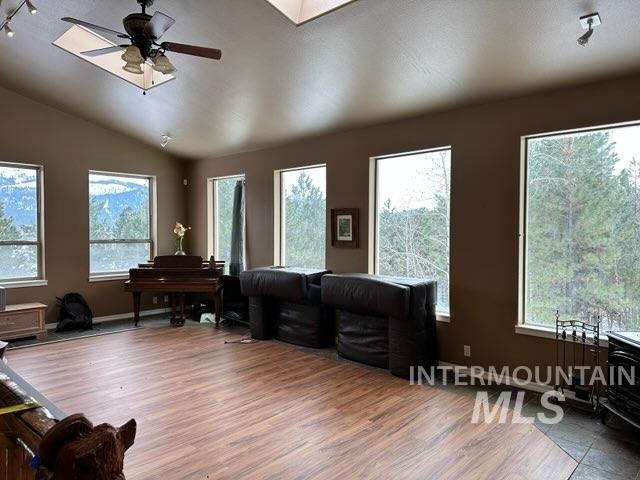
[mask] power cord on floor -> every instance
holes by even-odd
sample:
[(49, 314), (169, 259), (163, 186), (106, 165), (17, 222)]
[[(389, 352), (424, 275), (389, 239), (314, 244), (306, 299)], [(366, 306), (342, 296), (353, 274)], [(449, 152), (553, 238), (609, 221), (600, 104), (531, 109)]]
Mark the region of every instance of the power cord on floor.
[(247, 333), (240, 339), (239, 340), (227, 341), (223, 342), (226, 344), (246, 344), (253, 343), (255, 339), (251, 338), (251, 333)]

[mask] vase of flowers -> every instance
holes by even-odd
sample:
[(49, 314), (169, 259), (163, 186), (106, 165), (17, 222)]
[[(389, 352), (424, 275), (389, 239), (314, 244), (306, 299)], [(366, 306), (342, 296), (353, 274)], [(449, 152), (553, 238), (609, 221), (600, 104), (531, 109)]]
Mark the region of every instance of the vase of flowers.
[(176, 221), (175, 227), (173, 232), (176, 236), (177, 250), (175, 254), (177, 256), (183, 256), (187, 254), (183, 250), (183, 243), (184, 237), (187, 231), (191, 229), (191, 227), (185, 227), (180, 223)]

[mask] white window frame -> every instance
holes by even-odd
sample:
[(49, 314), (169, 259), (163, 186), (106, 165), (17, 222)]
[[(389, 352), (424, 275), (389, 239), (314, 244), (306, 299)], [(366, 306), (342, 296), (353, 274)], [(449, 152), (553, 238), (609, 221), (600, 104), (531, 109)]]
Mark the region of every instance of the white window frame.
[[(286, 256), (285, 246), (283, 240), (285, 237), (285, 224), (282, 220), (285, 218), (286, 212), (283, 200), (282, 177), (282, 173), (321, 168), (325, 168), (325, 174), (327, 171), (327, 164), (315, 164), (306, 166), (274, 170), (274, 265), (282, 265), (282, 261)], [(325, 267), (326, 265), (326, 256), (327, 250), (325, 241)], [(326, 188), (326, 175), (325, 177), (325, 190)], [(325, 219), (325, 229), (326, 227), (326, 217)]]
[[(597, 131), (636, 126), (640, 126), (640, 121), (627, 122), (594, 126), (549, 132), (525, 135), (521, 137), (520, 179), (519, 194), (519, 254), (518, 277), (518, 304), (517, 321), (515, 328), (515, 333), (551, 339), (556, 339), (556, 333), (554, 328), (542, 325), (526, 324), (526, 303), (525, 298), (528, 290), (526, 264), (527, 239), (526, 232), (528, 199), (527, 194), (528, 150), (528, 140), (572, 134)], [(601, 338), (599, 343), (603, 347), (608, 347), (608, 340)]]
[[(369, 211), (368, 234), (368, 273), (377, 275), (379, 270), (378, 248), (379, 240), (378, 209), (378, 160), (382, 160), (392, 158), (397, 158), (429, 153), (435, 153), (448, 150), (453, 157), (453, 150), (452, 146), (444, 146), (439, 147), (426, 149), (400, 153), (370, 157), (369, 164)], [(443, 312), (436, 312), (436, 320), (443, 323), (451, 323), (451, 310), (449, 313)], [(451, 288), (449, 284), (450, 300), (452, 295)], [(452, 193), (450, 190), (450, 202)]]
[(246, 201), (246, 175), (243, 173), (231, 175), (207, 178), (207, 205), (206, 209), (207, 213), (207, 245), (208, 259), (212, 256), (217, 260), (219, 259), (219, 252), (217, 224), (218, 220), (218, 191), (217, 182), (221, 180), (242, 180), (245, 185), (245, 203)]
[(92, 241), (90, 237), (90, 229), (87, 233), (88, 245), (88, 250), (89, 282), (98, 282), (120, 280), (129, 278), (128, 271), (118, 272), (91, 272), (91, 265), (90, 252), (92, 244), (114, 244), (121, 243), (125, 244), (136, 243), (150, 243), (150, 258), (153, 259), (157, 254), (157, 181), (156, 176), (152, 175), (93, 170), (89, 170), (87, 177), (87, 205), (90, 206), (90, 185), (89, 181), (90, 175), (100, 175), (127, 178), (144, 179), (149, 181), (149, 216), (150, 238), (145, 240), (133, 239), (121, 239)]
[(37, 277), (25, 277), (21, 278), (0, 280), (0, 286), (8, 289), (28, 287), (47, 286), (45, 263), (45, 236), (44, 201), (44, 168), (40, 165), (27, 164), (11, 162), (0, 162), (0, 167), (20, 169), (28, 169), (36, 171), (36, 185), (37, 203), (36, 224), (37, 236), (36, 241), (4, 242), (0, 242), (0, 245), (10, 246), (11, 245), (37, 245)]

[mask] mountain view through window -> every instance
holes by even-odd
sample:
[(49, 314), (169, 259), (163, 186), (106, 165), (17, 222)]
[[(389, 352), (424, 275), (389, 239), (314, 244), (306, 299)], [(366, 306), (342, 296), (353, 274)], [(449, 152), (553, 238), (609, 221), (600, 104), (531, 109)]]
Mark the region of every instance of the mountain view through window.
[(11, 167), (6, 165), (0, 165), (0, 280), (13, 280), (36, 279), (39, 275), (39, 240), (38, 223), (39, 219), (38, 206), (39, 171), (35, 168), (21, 168)]
[(151, 178), (90, 173), (89, 178), (90, 248), (90, 269), (93, 274), (126, 272), (140, 263), (150, 259), (152, 247), (150, 218)]

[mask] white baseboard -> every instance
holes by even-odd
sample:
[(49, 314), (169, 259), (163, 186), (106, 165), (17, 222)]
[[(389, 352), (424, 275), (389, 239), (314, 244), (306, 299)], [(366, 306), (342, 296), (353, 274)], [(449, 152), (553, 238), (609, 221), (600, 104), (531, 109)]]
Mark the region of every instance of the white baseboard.
[[(93, 323), (105, 323), (109, 322), (125, 320), (129, 319), (133, 320), (134, 316), (133, 311), (128, 313), (118, 314), (93, 318)], [(146, 317), (164, 314), (169, 312), (172, 310), (169, 308), (159, 308), (161, 309), (146, 310), (140, 312), (140, 317)], [(47, 330), (53, 330), (57, 327), (57, 323), (47, 324)]]

